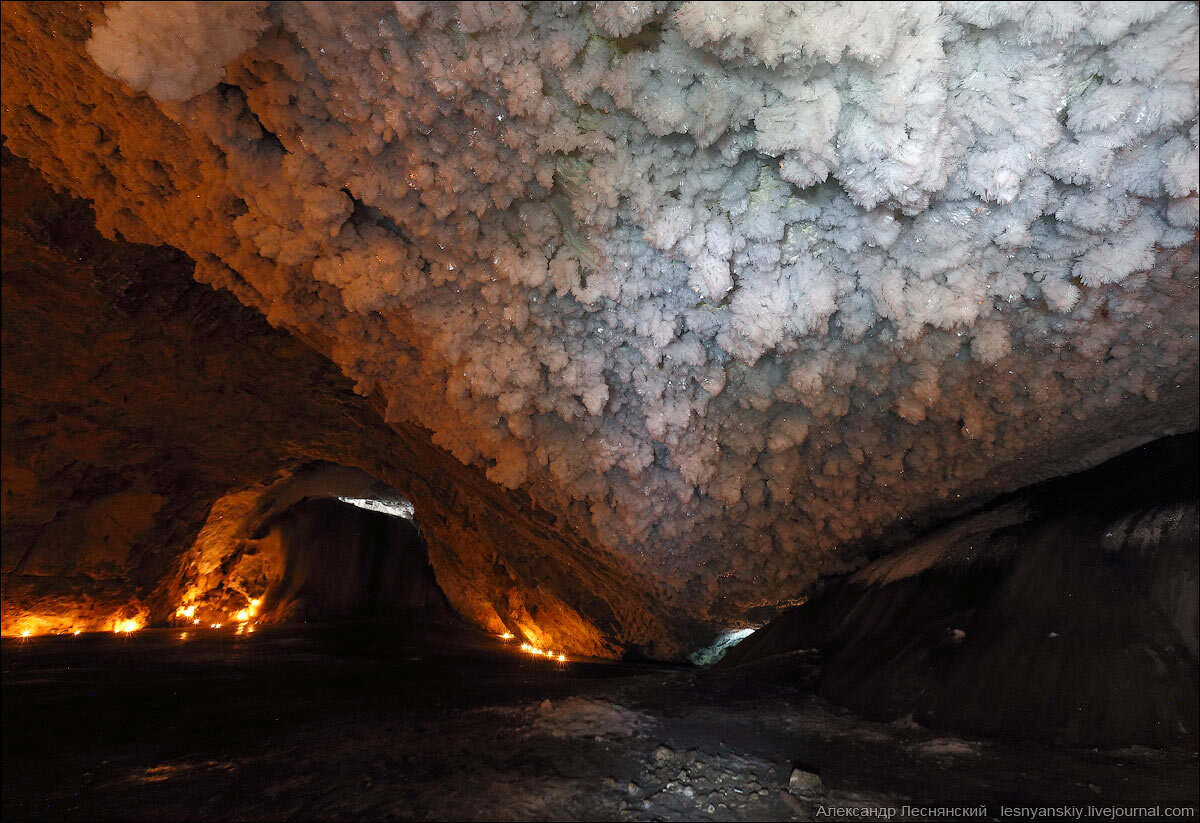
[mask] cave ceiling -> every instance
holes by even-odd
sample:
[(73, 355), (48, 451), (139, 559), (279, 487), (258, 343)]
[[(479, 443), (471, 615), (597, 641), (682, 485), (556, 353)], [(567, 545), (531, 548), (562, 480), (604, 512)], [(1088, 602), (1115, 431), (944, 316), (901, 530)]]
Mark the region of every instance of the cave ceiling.
[[(179, 249), (195, 279), (223, 290), (328, 358), (337, 369), (283, 389), (307, 398), (344, 379), (378, 417), (341, 434), (340, 455), (306, 454), (360, 467), (407, 493), (434, 464), (440, 489), (411, 499), (453, 518), (458, 481), (508, 524), (540, 522), (550, 536), (531, 550), (484, 512), (443, 533), (447, 546), (489, 544), (515, 561), (562, 538), (553, 573), (528, 573), (516, 590), (557, 590), (552, 608), (604, 615), (602, 631), (626, 644), (666, 638), (682, 624), (716, 625), (795, 600), (821, 575), (848, 571), (919, 524), (1037, 480), (1087, 467), (1143, 441), (1197, 427), (1197, 4), (1187, 2), (1135, 4), (976, 3), (544, 3), (5, 3), (3, 11), (4, 144), (58, 188), (91, 202), (99, 231), (111, 240)], [(603, 590), (593, 601), (563, 605), (593, 584)]]

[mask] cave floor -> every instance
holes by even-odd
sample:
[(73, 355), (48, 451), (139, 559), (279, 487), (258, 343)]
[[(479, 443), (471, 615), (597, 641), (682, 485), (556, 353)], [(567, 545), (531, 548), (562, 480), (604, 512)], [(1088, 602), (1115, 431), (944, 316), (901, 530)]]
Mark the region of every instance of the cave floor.
[[(573, 661), (562, 666), (482, 638), (363, 624), (346, 626), (267, 628), (242, 637), (227, 631), (148, 630), (127, 636), (38, 637), (3, 641), (3, 818), (52, 820), (334, 820), (730, 820), (839, 819), (832, 809), (895, 809), (893, 819), (922, 819), (903, 807), (988, 807), (987, 816), (1000, 819), (1003, 806), (1075, 806), (1088, 807), (1197, 807), (1197, 755), (1133, 748), (1116, 751), (1070, 750), (1035, 744), (964, 739), (904, 723), (867, 723), (804, 692), (803, 656), (764, 666), (715, 673), (660, 666)], [(822, 786), (806, 795), (788, 784), (797, 765), (821, 773)]]

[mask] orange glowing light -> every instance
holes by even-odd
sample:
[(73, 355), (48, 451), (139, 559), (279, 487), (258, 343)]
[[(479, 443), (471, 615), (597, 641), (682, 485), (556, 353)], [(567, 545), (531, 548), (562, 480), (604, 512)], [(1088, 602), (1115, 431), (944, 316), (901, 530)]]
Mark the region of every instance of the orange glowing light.
[(29, 629), (23, 629), (20, 636), (24, 638), (29, 637), (32, 633), (33, 632)]
[(511, 640), (515, 637), (511, 632), (506, 632), (498, 636), (500, 639), (506, 641)]
[(81, 630), (77, 629), (76, 629), (72, 631), (73, 636), (78, 636), (81, 634)]
[(561, 652), (557, 653), (551, 650), (539, 648), (528, 643), (521, 643), (520, 650), (534, 656), (543, 656), (551, 660), (556, 660), (561, 663), (567, 662), (566, 655)]
[(251, 616), (249, 610), (240, 610), (235, 614), (235, 619), (240, 622), (245, 622), (249, 620)]
[(187, 607), (182, 606), (177, 609), (177, 615), (186, 618), (194, 618), (196, 608), (194, 604), (186, 606)]
[(124, 633), (130, 633), (138, 631), (142, 626), (136, 620), (128, 619), (129, 620), (118, 621), (114, 626), (114, 632), (119, 634)]

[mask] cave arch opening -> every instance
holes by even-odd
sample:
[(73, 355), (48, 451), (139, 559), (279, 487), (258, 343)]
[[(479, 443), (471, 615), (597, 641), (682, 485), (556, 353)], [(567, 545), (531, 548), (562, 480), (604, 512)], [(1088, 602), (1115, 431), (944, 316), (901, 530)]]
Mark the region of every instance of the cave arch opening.
[(231, 491), (216, 501), (177, 577), (171, 621), (179, 625), (206, 625), (215, 629), (227, 624), (318, 622), (391, 617), (444, 623), (455, 615), (437, 581), (414, 507), (402, 493), (360, 469), (323, 461), (304, 464), (272, 484)]

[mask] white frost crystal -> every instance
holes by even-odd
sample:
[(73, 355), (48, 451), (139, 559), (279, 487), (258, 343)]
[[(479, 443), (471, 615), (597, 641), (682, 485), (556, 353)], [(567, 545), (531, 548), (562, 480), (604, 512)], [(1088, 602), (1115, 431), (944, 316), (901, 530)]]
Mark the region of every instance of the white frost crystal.
[[(58, 181), (95, 200), (102, 225), (179, 246), (198, 261), (197, 273), (264, 311), (272, 321), (326, 339), (344, 372), (387, 399), (389, 419), (424, 425), (439, 445), (507, 487), (523, 486), (600, 544), (667, 585), (663, 595), (716, 611), (790, 598), (845, 542), (877, 532), (907, 513), (1020, 484), (1062, 469), (1057, 458), (1127, 422), (1140, 438), (1196, 424), (1194, 400), (1182, 397), (1196, 384), (1197, 10), (1195, 3), (309, 3), (272, 4), (122, 3), (110, 8), (87, 49), (104, 72), (149, 95), (193, 140), (190, 147), (121, 140), (134, 165), (117, 168), (94, 142), (71, 138), (82, 161), (116, 174), (59, 174)], [(36, 125), (11, 112), (4, 122), (14, 152)]]

